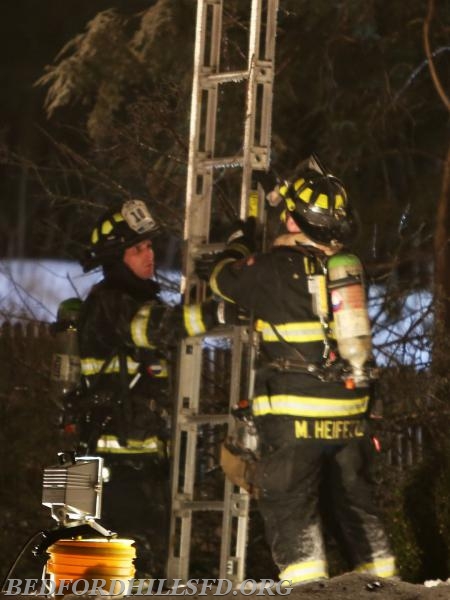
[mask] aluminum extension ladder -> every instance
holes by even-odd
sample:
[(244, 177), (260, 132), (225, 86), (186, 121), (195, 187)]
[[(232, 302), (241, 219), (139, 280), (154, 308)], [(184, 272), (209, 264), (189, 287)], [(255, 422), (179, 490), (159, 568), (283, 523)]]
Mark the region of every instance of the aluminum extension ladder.
[[(219, 252), (223, 245), (210, 243), (210, 220), (215, 201), (214, 176), (219, 172), (239, 171), (241, 178), (239, 217), (243, 219), (252, 214), (261, 219), (264, 198), (261, 190), (251, 188), (253, 171), (269, 169), (276, 28), (278, 0), (253, 0), (249, 1), (248, 53), (244, 70), (220, 72), (223, 39), (222, 32), (225, 0), (198, 0), (197, 11), (186, 202), (182, 288), (185, 303), (194, 303), (205, 299), (206, 285), (195, 275), (195, 259), (207, 252)], [(205, 413), (202, 404), (202, 370), (204, 366), (205, 336), (186, 338), (181, 345), (178, 369), (178, 387), (174, 422), (170, 534), (167, 579), (186, 581), (192, 576), (191, 562), (193, 523), (195, 516), (203, 511), (221, 513), (218, 576), (239, 583), (244, 580), (250, 498), (246, 491), (225, 479), (222, 499), (196, 498), (197, 446), (205, 427), (223, 426), (232, 431), (234, 420), (229, 411), (242, 396), (243, 361), (251, 364), (254, 342), (253, 333), (249, 328), (233, 326), (212, 335), (227, 340), (230, 348), (228, 401), (216, 414)], [(243, 133), (240, 155), (216, 157), (216, 140), (220, 135), (217, 125), (217, 116), (220, 109), (220, 91), (227, 85), (242, 85), (245, 96), (245, 106), (241, 117)], [(250, 375), (245, 384), (249, 394), (252, 383)]]

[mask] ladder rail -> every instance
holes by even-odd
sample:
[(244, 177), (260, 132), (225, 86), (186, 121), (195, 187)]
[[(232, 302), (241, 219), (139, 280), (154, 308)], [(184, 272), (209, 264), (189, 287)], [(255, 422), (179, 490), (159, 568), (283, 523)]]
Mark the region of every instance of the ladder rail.
[[(177, 504), (177, 499), (182, 495), (192, 499), (193, 491), (193, 483), (189, 477), (184, 477), (180, 483), (180, 475), (195, 467), (195, 454), (196, 442), (191, 432), (187, 432), (187, 445), (188, 449), (182, 457), (182, 438), (181, 434), (173, 436), (171, 485), (172, 511), (169, 536), (169, 557), (167, 571), (168, 579), (177, 579), (179, 573), (188, 573), (189, 565), (189, 552), (191, 545), (191, 520), (190, 515), (183, 512)], [(179, 378), (177, 394), (177, 410), (174, 416), (174, 430), (179, 432), (178, 421), (181, 410), (186, 403), (190, 409), (198, 401), (200, 384), (200, 374), (201, 362), (199, 356), (201, 352), (201, 340), (197, 338), (186, 338), (181, 342), (178, 368)], [(188, 363), (185, 368), (181, 370), (181, 365), (183, 361)], [(175, 547), (177, 536), (180, 543)]]
[[(209, 2), (203, 0), (199, 0), (197, 4), (195, 35), (193, 77), (190, 114), (188, 168), (186, 190), (186, 205), (184, 231), (185, 248), (184, 253), (185, 265), (184, 263), (181, 284), (181, 291), (188, 302), (193, 284), (191, 280), (194, 272), (194, 262), (192, 257), (191, 246), (196, 246), (208, 241), (204, 233), (208, 231), (210, 216), (210, 201), (212, 190), (213, 173), (211, 168), (203, 170), (200, 181), (198, 181), (198, 163), (197, 155), (200, 150), (202, 97), (203, 91), (201, 84), (201, 72), (205, 62), (207, 14)], [(199, 301), (203, 298), (197, 297), (195, 301)], [(217, 94), (215, 94), (215, 104), (217, 101)], [(215, 93), (213, 87), (211, 94)], [(207, 139), (210, 144), (212, 139)], [(209, 149), (205, 149), (206, 154)]]
[[(225, 477), (224, 490), (224, 509), (222, 519), (222, 540), (220, 552), (219, 573), (221, 578), (226, 578), (236, 583), (242, 582), (244, 578), (248, 525), (249, 506), (250, 502), (247, 491), (238, 488)], [(245, 327), (236, 327), (234, 332), (232, 362), (230, 369), (231, 384), (229, 394), (229, 410), (240, 401), (242, 367), (242, 361), (244, 345), (248, 344), (248, 333)], [(236, 517), (236, 545), (234, 554), (232, 548), (232, 537), (233, 521)], [(234, 425), (234, 420), (230, 413), (229, 427), (228, 432), (232, 432)], [(236, 514), (236, 505), (239, 509), (239, 515)]]

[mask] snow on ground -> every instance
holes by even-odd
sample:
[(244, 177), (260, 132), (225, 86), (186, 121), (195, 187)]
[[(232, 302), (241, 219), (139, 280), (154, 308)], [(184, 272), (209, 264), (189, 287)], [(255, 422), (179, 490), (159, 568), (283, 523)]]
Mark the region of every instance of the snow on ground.
[(323, 583), (318, 582), (294, 588), (289, 597), (293, 600), (419, 600), (450, 600), (450, 585), (443, 584), (431, 588), (399, 581), (380, 579), (370, 576), (352, 573), (348, 573), (328, 580)]
[[(87, 273), (83, 273), (81, 266), (75, 262), (52, 260), (17, 260), (0, 260), (0, 320), (29, 319), (48, 322), (55, 321), (58, 307), (61, 301), (71, 297), (85, 298), (90, 288), (103, 277), (100, 269)], [(165, 270), (160, 277), (163, 288), (172, 287), (175, 291), (179, 285), (179, 274)], [(180, 300), (180, 295), (174, 292), (163, 291), (161, 295), (163, 300), (173, 304)]]
[(22, 318), (51, 322), (56, 318), (57, 309), (60, 302), (70, 297), (79, 297), (84, 298), (90, 287), (102, 277), (100, 271), (84, 274), (79, 264), (74, 262), (51, 260), (0, 260), (0, 320), (7, 319)]

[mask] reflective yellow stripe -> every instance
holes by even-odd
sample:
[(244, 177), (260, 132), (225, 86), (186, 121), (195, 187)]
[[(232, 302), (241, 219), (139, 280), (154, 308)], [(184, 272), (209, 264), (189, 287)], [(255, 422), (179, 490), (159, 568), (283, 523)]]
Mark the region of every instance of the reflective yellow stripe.
[(360, 398), (347, 400), (348, 399), (319, 398), (304, 396), (279, 394), (272, 396), (258, 396), (253, 399), (252, 404), (252, 409), (255, 416), (261, 416), (269, 414), (325, 418), (330, 417), (337, 417), (361, 415), (365, 413), (368, 407), (369, 396), (365, 396)]
[[(324, 341), (324, 335), (322, 325), (317, 321), (307, 322), (290, 323), (274, 325), (280, 334), (286, 341), (297, 342)], [(279, 341), (269, 323), (259, 320), (255, 324), (256, 330), (262, 333), (264, 341), (269, 342), (274, 342)], [(328, 323), (330, 337), (335, 338), (334, 330), (335, 326), (334, 320)]]
[(221, 297), (230, 302), (234, 303), (234, 301), (223, 294), (220, 290), (217, 284), (217, 277), (220, 272), (225, 265), (229, 263), (235, 262), (235, 258), (229, 258), (225, 259), (216, 265), (211, 274), (209, 283), (213, 293)]
[(202, 314), (201, 305), (196, 304), (194, 305), (183, 306), (184, 325), (187, 332), (189, 336), (192, 336), (204, 333), (206, 329), (202, 319)]
[(313, 191), (311, 188), (307, 187), (301, 191), (298, 195), (298, 196), (303, 202), (308, 203), (310, 201)]
[(326, 194), (320, 193), (317, 198), (315, 202), (315, 206), (317, 206), (321, 208), (328, 209), (329, 205), (328, 197)]
[(117, 436), (111, 435), (107, 435), (105, 434), (100, 437), (97, 442), (97, 450), (102, 451), (112, 451), (116, 450), (121, 449)]
[(280, 580), (289, 581), (293, 584), (321, 578), (328, 578), (327, 567), (324, 560), (311, 560), (313, 561), (308, 561), (291, 564), (282, 571), (279, 576)]
[(109, 434), (104, 434), (97, 440), (97, 451), (104, 453), (128, 453), (132, 454), (141, 453), (156, 453), (161, 455), (165, 454), (164, 442), (155, 436), (150, 437), (143, 440), (132, 439), (128, 438), (126, 447), (120, 446), (117, 436)]
[(292, 198), (288, 197), (285, 200), (286, 206), (288, 211), (290, 212), (294, 212), (296, 208), (296, 206), (295, 202)]
[(155, 348), (155, 346), (151, 344), (148, 338), (148, 327), (151, 311), (151, 306), (149, 303), (143, 305), (138, 311), (131, 321), (131, 337), (136, 346), (147, 348)]
[[(89, 357), (81, 360), (81, 370), (83, 375), (88, 376), (94, 375), (100, 372), (106, 360)], [(115, 355), (109, 362), (106, 368), (103, 372), (107, 374), (120, 372), (119, 357)], [(128, 374), (135, 374), (141, 365), (135, 361), (130, 357), (126, 357), (127, 367)]]
[(299, 178), (294, 182), (294, 186), (293, 186), (296, 191), (298, 191), (301, 186), (305, 183), (305, 179), (303, 178)]
[(151, 364), (146, 367), (148, 372), (152, 377), (159, 378), (168, 378), (168, 364), (165, 359), (161, 359), (156, 363)]
[(344, 199), (342, 195), (340, 194), (336, 194), (335, 197), (335, 209), (340, 208), (344, 206)]
[(248, 208), (247, 215), (249, 217), (257, 217), (259, 212), (259, 195), (257, 191), (251, 190), (249, 196)]
[(355, 569), (356, 572), (365, 573), (376, 576), (383, 577), (393, 577), (397, 573), (395, 565), (395, 560), (393, 556), (391, 556), (381, 559), (375, 559), (371, 562), (367, 563), (361, 565)]
[[(279, 191), (281, 196), (285, 197), (288, 191), (289, 187), (287, 183), (284, 183), (284, 184), (280, 186)], [(295, 183), (294, 186), (295, 188)]]
[(91, 242), (93, 245), (97, 243), (99, 239), (99, 233), (97, 228), (94, 228), (94, 229), (91, 236)]
[[(310, 322), (293, 322), (274, 325), (275, 328), (283, 339), (288, 342), (296, 342), (301, 343), (319, 341), (324, 341), (324, 334), (322, 326), (319, 321), (312, 321)], [(262, 333), (262, 339), (266, 342), (276, 342), (280, 341), (275, 332), (269, 323), (262, 321), (258, 321), (257, 330)]]
[(152, 436), (143, 440), (137, 440), (131, 438), (127, 440), (127, 451), (134, 451), (157, 452), (163, 454), (164, 452), (164, 442), (156, 436)]
[(102, 235), (107, 235), (111, 232), (113, 228), (113, 224), (109, 220), (105, 220), (101, 225), (101, 231)]

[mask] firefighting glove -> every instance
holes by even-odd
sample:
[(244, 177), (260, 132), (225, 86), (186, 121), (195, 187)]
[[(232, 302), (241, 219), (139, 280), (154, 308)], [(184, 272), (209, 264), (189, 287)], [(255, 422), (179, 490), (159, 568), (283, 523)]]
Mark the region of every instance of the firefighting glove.
[(229, 325), (245, 325), (249, 323), (249, 313), (244, 309), (232, 303), (222, 300), (216, 302), (217, 305), (216, 310), (216, 323), (218, 326)]
[[(201, 325), (206, 332), (211, 328), (235, 325), (244, 325), (249, 323), (249, 316), (244, 310), (229, 302), (213, 298), (211, 298), (198, 305), (194, 305), (190, 307), (193, 311), (187, 318), (188, 322), (197, 321), (195, 329)], [(192, 331), (189, 335), (197, 335), (201, 331)], [(197, 311), (200, 307), (200, 312)], [(186, 320), (186, 313), (184, 316)]]
[(278, 178), (272, 170), (267, 171), (263, 171), (255, 170), (253, 173), (253, 178), (256, 183), (260, 184), (266, 194), (272, 191), (279, 183)]
[(279, 192), (280, 185), (283, 183), (275, 173), (271, 170), (267, 171), (254, 171), (253, 177), (255, 182), (261, 185), (264, 191), (267, 203), (271, 206), (277, 206), (283, 199)]
[(226, 244), (226, 251), (224, 251), (232, 257), (233, 253), (235, 258), (241, 258), (247, 256), (255, 251), (256, 241), (256, 220), (254, 217), (250, 217), (244, 221), (240, 220), (236, 222), (231, 233), (228, 238)]
[(199, 257), (195, 259), (195, 272), (200, 280), (208, 282), (214, 267), (217, 261), (217, 254), (211, 253), (207, 253), (209, 254), (204, 254)]
[(204, 281), (208, 281), (215, 266), (224, 259), (229, 258), (238, 260), (246, 257), (254, 252), (256, 244), (255, 240), (256, 234), (256, 219), (250, 216), (246, 221), (240, 220), (236, 222), (232, 228), (232, 232), (228, 237), (223, 251), (217, 254), (211, 253), (204, 254), (197, 258), (195, 262), (195, 272), (199, 278)]

